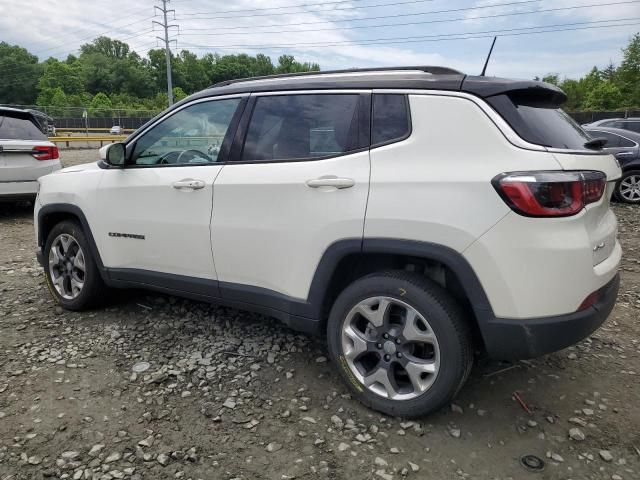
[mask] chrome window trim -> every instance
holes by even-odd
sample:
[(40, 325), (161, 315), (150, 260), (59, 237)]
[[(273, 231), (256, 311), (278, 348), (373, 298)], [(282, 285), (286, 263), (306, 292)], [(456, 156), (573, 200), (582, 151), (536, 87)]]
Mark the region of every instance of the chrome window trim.
[(250, 93), (241, 93), (239, 94), (235, 94), (204, 97), (190, 101), (174, 109), (167, 111), (153, 123), (140, 132), (137, 131), (133, 133), (131, 137), (127, 138), (124, 143), (128, 146), (136, 142), (141, 137), (160, 123), (177, 113), (190, 106), (201, 103), (221, 100), (230, 99), (238, 99), (248, 97)]

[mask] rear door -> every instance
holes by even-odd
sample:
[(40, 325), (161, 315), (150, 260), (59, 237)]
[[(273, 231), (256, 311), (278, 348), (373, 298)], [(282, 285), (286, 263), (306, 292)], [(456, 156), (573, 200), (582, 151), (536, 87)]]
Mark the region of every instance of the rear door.
[(294, 92), (260, 93), (252, 97), (238, 132), (230, 158), (215, 181), (212, 229), (212, 242), (222, 297), (246, 301), (248, 293), (299, 299), (307, 299), (311, 281), (321, 257), (330, 245), (339, 240), (362, 238), (369, 183), (369, 138), (370, 94), (366, 91), (351, 91), (323, 92)]

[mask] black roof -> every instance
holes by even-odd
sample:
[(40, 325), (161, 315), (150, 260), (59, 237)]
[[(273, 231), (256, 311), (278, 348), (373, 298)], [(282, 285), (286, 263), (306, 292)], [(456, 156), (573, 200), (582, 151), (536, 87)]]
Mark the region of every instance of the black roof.
[(453, 69), (442, 67), (417, 66), (419, 67), (401, 67), (310, 72), (233, 80), (222, 82), (191, 96), (188, 100), (209, 96), (270, 91), (321, 89), (423, 89), (466, 92), (483, 98), (506, 93), (516, 92), (527, 95), (544, 96), (558, 105), (566, 100), (566, 96), (557, 86), (542, 82), (530, 80), (518, 80), (481, 76), (470, 76)]

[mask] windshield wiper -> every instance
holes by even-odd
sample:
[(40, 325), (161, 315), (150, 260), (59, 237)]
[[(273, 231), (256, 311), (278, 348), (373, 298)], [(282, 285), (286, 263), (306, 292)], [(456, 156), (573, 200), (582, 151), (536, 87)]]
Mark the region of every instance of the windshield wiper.
[(602, 137), (596, 137), (586, 142), (583, 146), (588, 149), (597, 150), (601, 150), (606, 144), (608, 140), (606, 138)]

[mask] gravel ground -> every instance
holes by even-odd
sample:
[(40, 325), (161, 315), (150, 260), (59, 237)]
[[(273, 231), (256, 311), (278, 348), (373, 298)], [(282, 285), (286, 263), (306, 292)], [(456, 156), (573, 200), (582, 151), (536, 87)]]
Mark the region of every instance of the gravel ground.
[[(295, 333), (271, 318), (143, 291), (119, 292), (102, 309), (81, 313), (66, 312), (54, 305), (35, 259), (31, 208), (27, 205), (0, 205), (0, 462), (0, 479), (72, 478), (77, 479), (288, 479), (299, 478), (356, 479), (530, 479), (640, 479), (640, 209), (616, 205), (625, 255), (622, 266), (622, 287), (614, 313), (600, 330), (576, 347), (535, 360), (513, 364), (479, 361), (453, 406), (417, 422), (383, 416), (366, 409), (350, 398), (328, 361), (322, 341)], [(545, 460), (545, 471), (531, 473), (519, 464), (520, 456), (533, 454)], [(65, 165), (95, 159), (94, 151), (62, 152)], [(531, 414), (515, 400), (514, 391), (524, 401)]]

